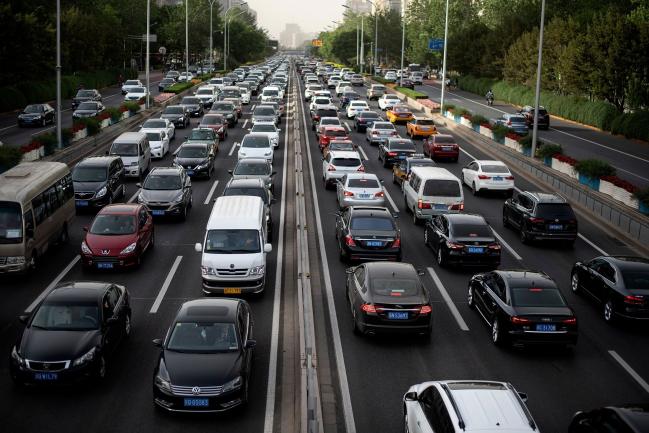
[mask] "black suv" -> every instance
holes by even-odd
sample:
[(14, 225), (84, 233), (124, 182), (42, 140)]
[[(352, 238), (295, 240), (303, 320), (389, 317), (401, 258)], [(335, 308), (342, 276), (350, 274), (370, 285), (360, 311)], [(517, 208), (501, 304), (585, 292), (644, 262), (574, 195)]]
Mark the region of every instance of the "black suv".
[(392, 165), (408, 158), (412, 156), (417, 152), (414, 144), (411, 139), (395, 138), (390, 138), (385, 142), (380, 144), (378, 150), (378, 158), (383, 162), (383, 166), (387, 168), (392, 167)]
[[(550, 125), (550, 115), (544, 107), (539, 107), (538, 128), (548, 130)], [(531, 106), (525, 106), (518, 112), (525, 117), (525, 121), (529, 128), (533, 127), (534, 118), (534, 114), (535, 108)]]
[(72, 172), (73, 187), (75, 194), (75, 204), (77, 210), (88, 209), (99, 209), (105, 205), (110, 203), (119, 198), (123, 198), (125, 194), (124, 171), (123, 162), (119, 156), (99, 156), (95, 157), (88, 157), (77, 163)]
[(190, 124), (190, 114), (187, 108), (183, 106), (179, 105), (173, 105), (165, 107), (165, 108), (160, 116), (160, 118), (169, 120), (171, 122), (177, 127), (187, 128)]
[(556, 194), (537, 192), (523, 191), (516, 196), (505, 201), (503, 208), (503, 226), (512, 227), (520, 231), (521, 242), (525, 244), (535, 240), (551, 240), (566, 241), (571, 247), (578, 235), (578, 225), (576, 217), (569, 203), (562, 197)]
[(169, 216), (179, 218), (182, 222), (186, 219), (189, 207), (190, 209), (193, 203), (192, 196), (192, 187), (190, 178), (182, 167), (175, 166), (173, 167), (156, 167), (151, 170), (142, 184), (138, 183), (137, 186), (140, 190), (137, 200), (140, 204), (144, 205), (151, 214), (155, 217), (160, 217)]
[(339, 246), (340, 261), (362, 260), (384, 260), (401, 261), (402, 255), (400, 232), (393, 215), (385, 207), (357, 206), (351, 206), (340, 212), (336, 212), (336, 236)]
[(645, 403), (629, 404), (615, 407), (611, 406), (605, 407), (586, 412), (577, 412), (573, 417), (568, 430), (569, 433), (588, 433), (611, 432), (638, 433), (647, 432), (649, 428), (649, 404)]

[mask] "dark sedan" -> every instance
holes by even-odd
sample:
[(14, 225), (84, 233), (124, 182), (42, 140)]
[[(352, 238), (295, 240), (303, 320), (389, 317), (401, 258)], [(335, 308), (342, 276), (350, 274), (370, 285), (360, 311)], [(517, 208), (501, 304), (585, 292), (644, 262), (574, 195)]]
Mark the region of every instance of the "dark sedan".
[(341, 110), (344, 110), (351, 101), (359, 100), (361, 99), (359, 94), (355, 92), (343, 92), (341, 96), (340, 97), (340, 106)]
[(18, 127), (29, 126), (40, 126), (44, 127), (48, 123), (54, 123), (55, 115), (55, 109), (48, 104), (30, 104), (18, 114)]
[(573, 267), (571, 275), (571, 287), (574, 293), (586, 293), (601, 305), (602, 316), (606, 322), (612, 322), (619, 318), (630, 319), (649, 319), (649, 260), (639, 257), (613, 256), (601, 256), (586, 262), (577, 262)]
[(491, 340), (496, 345), (501, 345), (506, 343), (521, 344), (541, 343), (552, 344), (561, 344), (571, 346), (577, 343), (578, 333), (577, 320), (572, 309), (568, 306), (555, 282), (546, 273), (524, 270), (504, 270), (474, 275), (468, 283), (468, 306), (477, 310), (480, 315), (491, 329)]
[[(543, 106), (539, 107), (538, 123), (538, 128), (548, 130), (550, 125), (550, 116), (546, 109)], [(529, 129), (533, 127), (534, 118), (534, 114), (535, 108), (531, 106), (525, 106), (518, 112), (524, 117)]]
[(336, 237), (338, 241), (340, 261), (365, 260), (384, 260), (401, 261), (402, 251), (400, 233), (394, 217), (385, 207), (359, 206), (351, 206), (340, 212), (336, 213)]
[(370, 126), (376, 121), (383, 121), (379, 114), (372, 111), (364, 111), (359, 113), (355, 116), (354, 125), (356, 132), (365, 132), (369, 126)]
[(98, 115), (103, 112), (105, 108), (101, 102), (93, 101), (88, 101), (80, 103), (72, 115), (73, 119), (78, 119), (83, 118), (94, 117)]
[(190, 124), (190, 114), (186, 108), (180, 105), (166, 106), (165, 108), (160, 116), (160, 118), (169, 120), (171, 122), (177, 127), (187, 128)]
[(188, 176), (195, 177), (202, 176), (210, 178), (214, 169), (215, 153), (214, 147), (206, 143), (189, 143), (182, 144), (175, 154), (174, 164), (184, 168)]
[(226, 118), (229, 127), (233, 127), (238, 121), (238, 116), (237, 111), (235, 105), (231, 102), (214, 102), (209, 112), (209, 113), (214, 114), (218, 114), (222, 115)]
[(179, 167), (155, 167), (150, 172), (142, 184), (136, 184), (141, 189), (138, 195), (138, 202), (146, 207), (154, 217), (160, 217), (169, 216), (176, 217), (183, 221), (186, 219), (188, 210), (192, 205), (192, 190), (191, 181), (185, 170)]
[(158, 89), (160, 93), (162, 93), (167, 90), (166, 89), (175, 84), (176, 81), (172, 78), (164, 78), (164, 79), (160, 81), (158, 85)]
[(204, 113), (203, 102), (198, 97), (192, 96), (186, 96), (181, 99), (180, 105), (185, 107), (192, 117), (201, 117)]
[(649, 404), (645, 403), (627, 404), (619, 406), (608, 406), (591, 410), (586, 412), (582, 411), (575, 413), (571, 422), (568, 428), (568, 433), (602, 433), (606, 432), (625, 433), (646, 433), (649, 429)]
[(359, 334), (389, 332), (401, 332), (416, 333), (428, 338), (432, 332), (432, 310), (428, 292), (420, 280), (418, 271), (409, 263), (375, 263), (362, 264), (356, 267), (347, 269), (346, 294), (351, 309), (354, 332)]
[(501, 256), (501, 246), (496, 239), (490, 226), (481, 215), (461, 214), (444, 214), (427, 221), (424, 234), (424, 243), (436, 253), (438, 265), (442, 267), (450, 264), (459, 265), (469, 265), (486, 266), (494, 268), (499, 267)]
[(131, 334), (131, 311), (128, 291), (124, 286), (101, 282), (69, 282), (60, 284), (47, 294), (31, 315), (20, 316), (26, 326), (11, 352), (10, 361), (11, 378), (18, 384), (55, 384), (75, 381), (86, 378), (104, 379), (107, 372), (107, 360), (122, 340)]
[(74, 109), (78, 107), (81, 103), (90, 101), (101, 102), (102, 100), (102, 96), (97, 89), (80, 89), (77, 93), (72, 99), (72, 108)]
[(397, 81), (399, 83), (399, 87), (407, 88), (410, 89), (414, 90), (415, 88), (415, 82), (408, 78), (402, 78)]
[(379, 144), (378, 157), (382, 162), (384, 167), (389, 168), (394, 164), (406, 159), (416, 153), (416, 149), (414, 144), (411, 139), (393, 138), (389, 138), (386, 142)]
[(172, 412), (221, 412), (245, 405), (248, 400), (248, 392), (255, 346), (253, 327), (254, 322), (248, 302), (238, 299), (198, 299), (182, 304), (164, 340), (154, 340), (154, 344), (161, 348), (153, 376), (153, 401), (158, 408)]

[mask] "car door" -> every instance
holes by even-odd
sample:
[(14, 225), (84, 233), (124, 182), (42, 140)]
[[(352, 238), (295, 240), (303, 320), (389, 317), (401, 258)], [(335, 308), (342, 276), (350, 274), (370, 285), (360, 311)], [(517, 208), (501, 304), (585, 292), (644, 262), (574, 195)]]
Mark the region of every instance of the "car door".
[(121, 193), (119, 182), (119, 171), (117, 161), (119, 160), (115, 160), (110, 163), (109, 167), (108, 180), (108, 189), (113, 199), (117, 198), (118, 194)]
[(247, 305), (243, 303), (240, 303), (238, 314), (237, 316), (238, 326), (240, 333), (240, 338), (244, 355), (244, 370), (243, 374), (247, 380), (249, 380), (251, 371), (253, 354), (253, 348), (247, 348), (246, 345), (247, 341), (253, 339), (252, 332), (251, 314)]
[(152, 218), (147, 211), (143, 208), (141, 208), (138, 213), (138, 242), (140, 245), (141, 251), (143, 251), (145, 247), (148, 248), (150, 244), (153, 232), (152, 223)]
[(412, 204), (410, 203), (415, 203), (417, 200), (418, 190), (421, 182), (417, 175), (411, 174), (406, 182), (404, 182), (404, 193), (405, 203), (408, 209), (412, 209)]
[(510, 220), (513, 224), (515, 226), (522, 229), (524, 221), (529, 213), (533, 208), (533, 204), (531, 200), (524, 194), (519, 194), (517, 200), (512, 200), (511, 202), (513, 206), (509, 209), (513, 212), (510, 213)]
[(348, 207), (346, 209), (339, 213), (337, 215), (336, 227), (339, 244), (342, 249), (343, 240), (346, 235), (350, 233), (348, 227), (350, 219), (350, 211)]
[(478, 164), (474, 161), (463, 168), (463, 179), (466, 184), (470, 186), (471, 186), (474, 181), (475, 181), (475, 177), (479, 169)]
[[(106, 355), (112, 353), (116, 347), (121, 337), (120, 331), (124, 328), (120, 324), (119, 320), (116, 315), (117, 300), (114, 293), (111, 292), (112, 285), (104, 294), (102, 298), (102, 302), (101, 306), (102, 310), (102, 341), (103, 351)], [(118, 320), (113, 320), (114, 317)]]
[(437, 215), (432, 221), (432, 226), (433, 228), (432, 233), (429, 233), (430, 238), (429, 243), (432, 249), (436, 252), (438, 251), (442, 244), (446, 239), (445, 225), (447, 226), (446, 219), (441, 215)]
[(351, 275), (351, 280), (349, 286), (349, 301), (352, 311), (356, 312), (360, 305), (364, 302), (364, 298), (363, 294), (365, 291), (364, 283), (365, 285), (365, 275), (366, 271), (364, 266), (360, 264), (354, 271)]
[(323, 178), (325, 178), (326, 174), (331, 158), (331, 154), (330, 153), (325, 157), (323, 157), (322, 164), (322, 170)]
[(343, 203), (344, 195), (344, 186), (346, 182), (346, 175), (339, 179), (336, 183), (336, 191), (338, 203), (342, 204)]
[(493, 274), (489, 274), (489, 277), (483, 280), (481, 294), (481, 309), (487, 321), (492, 324), (496, 316), (498, 309), (497, 299), (499, 296), (499, 288), (496, 281), (497, 275)]
[(616, 276), (614, 268), (606, 261), (602, 260), (597, 266), (590, 282), (592, 288), (592, 292), (595, 297), (604, 303), (609, 297), (611, 291), (615, 285), (616, 281)]

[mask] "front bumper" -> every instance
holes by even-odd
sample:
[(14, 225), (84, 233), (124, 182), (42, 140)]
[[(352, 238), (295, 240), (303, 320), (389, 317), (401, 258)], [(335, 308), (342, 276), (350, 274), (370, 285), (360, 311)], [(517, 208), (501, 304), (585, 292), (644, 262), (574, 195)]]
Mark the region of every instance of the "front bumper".
[(81, 260), (82, 264), (86, 269), (105, 270), (111, 270), (131, 268), (132, 267), (137, 266), (138, 262), (139, 252), (135, 252), (127, 255), (111, 256), (91, 255), (81, 254)]
[(142, 203), (149, 213), (154, 217), (177, 216), (182, 215), (184, 208), (184, 202), (178, 203), (158, 203), (152, 204), (146, 203)]
[(140, 170), (139, 165), (134, 165), (130, 166), (125, 166), (124, 169), (124, 176), (127, 177), (132, 177), (139, 178), (140, 176)]
[(94, 360), (78, 366), (72, 366), (72, 361), (65, 361), (69, 366), (61, 370), (37, 370), (29, 368), (25, 365), (20, 365), (12, 358), (10, 362), (10, 372), (12, 379), (17, 382), (25, 384), (50, 386), (54, 385), (71, 384), (85, 380), (94, 376), (97, 369), (97, 356)]
[[(159, 407), (170, 412), (174, 412), (211, 413), (228, 411), (239, 406), (243, 403), (243, 397), (242, 388), (228, 392), (215, 396), (181, 396), (163, 391), (154, 384), (153, 387), (153, 402)], [(186, 405), (186, 399), (193, 401), (207, 399), (207, 406)]]
[(92, 209), (99, 209), (108, 204), (110, 196), (110, 191), (100, 198), (91, 198), (87, 199), (79, 198), (75, 198), (75, 206), (77, 210)]
[(243, 294), (254, 294), (262, 292), (265, 287), (265, 275), (250, 277), (245, 277), (241, 279), (221, 278), (214, 276), (207, 278), (203, 274), (202, 281), (203, 292), (207, 294), (226, 295), (230, 294), (234, 295)]
[(26, 273), (29, 269), (29, 261), (26, 259), (24, 263), (8, 264), (6, 262), (6, 258), (2, 257), (0, 260), (4, 263), (0, 265), (0, 274), (19, 274)]

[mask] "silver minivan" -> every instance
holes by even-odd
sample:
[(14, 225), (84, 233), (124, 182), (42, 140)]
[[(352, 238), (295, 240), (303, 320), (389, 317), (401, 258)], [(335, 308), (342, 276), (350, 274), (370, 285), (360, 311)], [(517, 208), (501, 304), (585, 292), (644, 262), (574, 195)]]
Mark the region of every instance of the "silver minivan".
[(110, 149), (107, 154), (120, 156), (123, 162), (124, 168), (124, 175), (128, 177), (134, 177), (139, 178), (149, 170), (151, 162), (151, 149), (146, 134), (139, 132), (125, 132), (115, 139), (112, 144)]
[(446, 169), (439, 167), (413, 167), (409, 176), (403, 185), (404, 199), (407, 211), (412, 213), (414, 224), (418, 224), (420, 220), (429, 219), (436, 215), (446, 213), (456, 213), (464, 210), (464, 198), (461, 181)]

